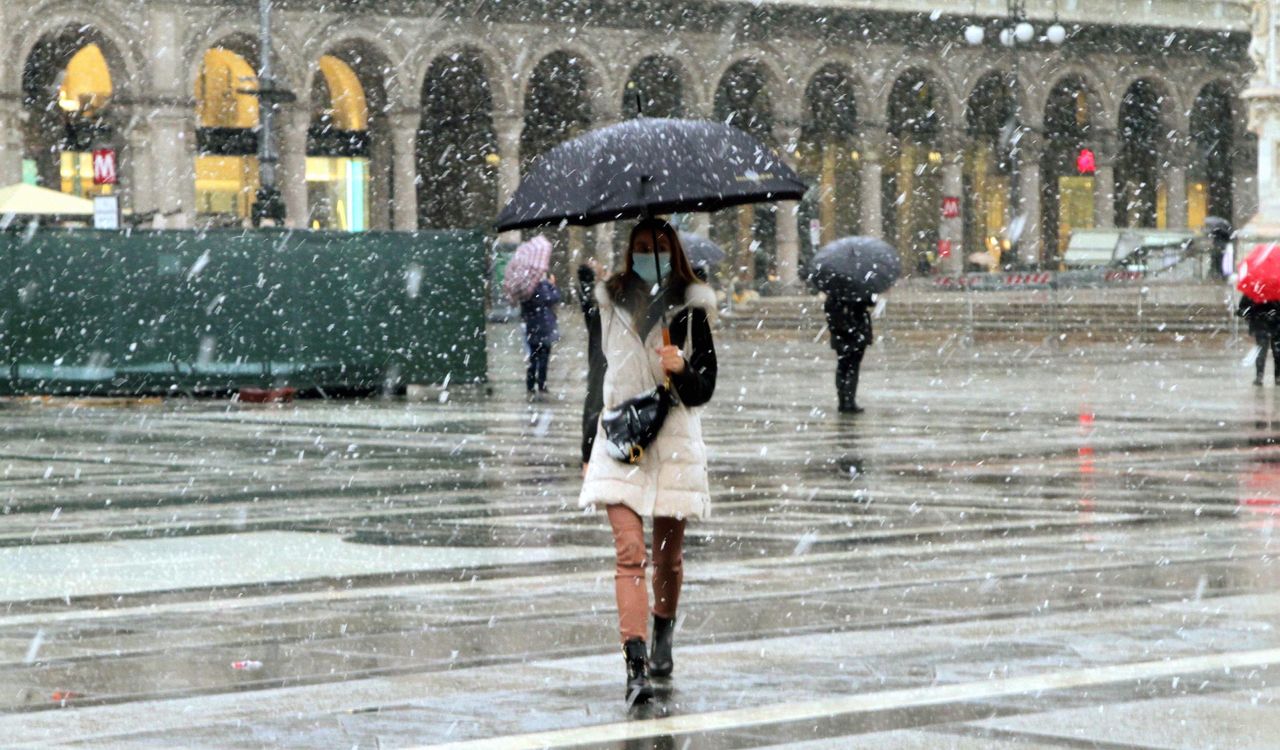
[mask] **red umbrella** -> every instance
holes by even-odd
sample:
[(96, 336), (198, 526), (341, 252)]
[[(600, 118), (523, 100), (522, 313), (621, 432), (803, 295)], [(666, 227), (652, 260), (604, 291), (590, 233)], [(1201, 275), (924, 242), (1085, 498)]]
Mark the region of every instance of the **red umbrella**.
[(1237, 289), (1255, 302), (1264, 303), (1280, 301), (1280, 243), (1256, 244), (1238, 268)]

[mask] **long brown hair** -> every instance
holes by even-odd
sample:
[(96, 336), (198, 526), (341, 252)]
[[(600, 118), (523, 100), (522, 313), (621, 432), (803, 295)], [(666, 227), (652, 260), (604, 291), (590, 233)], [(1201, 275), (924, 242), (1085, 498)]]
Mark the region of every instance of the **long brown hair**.
[(668, 288), (682, 290), (690, 284), (701, 282), (695, 274), (679, 239), (678, 233), (667, 221), (657, 218), (644, 218), (632, 228), (624, 258), (624, 273), (616, 274), (607, 282), (608, 291), (616, 298), (620, 297), (624, 289), (627, 276), (633, 273), (633, 254), (636, 242), (641, 233), (655, 233), (666, 238), (670, 248), (671, 266), (670, 277), (663, 280)]

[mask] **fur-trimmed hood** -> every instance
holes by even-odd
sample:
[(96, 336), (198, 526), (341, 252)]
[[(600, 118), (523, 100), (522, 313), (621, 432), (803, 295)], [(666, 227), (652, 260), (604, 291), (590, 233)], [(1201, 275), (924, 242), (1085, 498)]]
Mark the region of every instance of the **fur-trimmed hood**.
[[(615, 298), (606, 281), (596, 283), (595, 294), (602, 310), (615, 308), (624, 313), (634, 322), (643, 326), (643, 330), (638, 330), (643, 335), (659, 317), (660, 309), (654, 305), (643, 280), (632, 272), (623, 279), (622, 292)], [(694, 282), (679, 288), (668, 287), (664, 290), (665, 310), (669, 317), (682, 308), (693, 307), (703, 310), (710, 326), (715, 326), (718, 319), (718, 302), (715, 292), (706, 283)]]

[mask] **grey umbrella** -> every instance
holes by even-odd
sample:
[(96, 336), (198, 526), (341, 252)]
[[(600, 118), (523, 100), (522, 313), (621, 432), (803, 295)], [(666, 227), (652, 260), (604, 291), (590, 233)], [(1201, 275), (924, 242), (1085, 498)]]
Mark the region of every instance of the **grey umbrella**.
[(866, 236), (852, 236), (835, 240), (819, 249), (809, 266), (806, 276), (814, 287), (829, 294), (845, 297), (868, 297), (888, 290), (901, 275), (901, 262), (896, 249), (883, 240)]
[(699, 266), (712, 267), (722, 262), (726, 256), (724, 251), (715, 243), (704, 237), (683, 231), (678, 233), (680, 242), (691, 264), (695, 267)]

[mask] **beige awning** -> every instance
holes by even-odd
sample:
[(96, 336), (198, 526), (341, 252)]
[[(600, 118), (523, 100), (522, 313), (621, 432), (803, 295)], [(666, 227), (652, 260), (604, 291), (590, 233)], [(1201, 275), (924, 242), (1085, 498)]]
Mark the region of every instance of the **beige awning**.
[(0, 188), (0, 214), (33, 215), (58, 215), (65, 216), (82, 215), (91, 216), (93, 212), (93, 204), (91, 200), (24, 183), (20, 183)]

